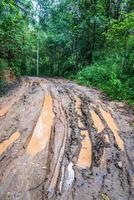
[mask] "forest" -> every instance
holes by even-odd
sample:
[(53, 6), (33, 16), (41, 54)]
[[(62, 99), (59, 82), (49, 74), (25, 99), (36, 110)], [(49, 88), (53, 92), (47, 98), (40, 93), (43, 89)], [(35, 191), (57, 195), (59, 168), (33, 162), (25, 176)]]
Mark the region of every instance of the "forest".
[(8, 73), (15, 75), (16, 77), (25, 76), (63, 77), (69, 79), (74, 80), (80, 84), (92, 87), (98, 88), (103, 91), (112, 99), (127, 101), (127, 103), (134, 104), (134, 0), (30, 0), (1, 0), (0, 3), (0, 92), (4, 94), (7, 83), (6, 77)]

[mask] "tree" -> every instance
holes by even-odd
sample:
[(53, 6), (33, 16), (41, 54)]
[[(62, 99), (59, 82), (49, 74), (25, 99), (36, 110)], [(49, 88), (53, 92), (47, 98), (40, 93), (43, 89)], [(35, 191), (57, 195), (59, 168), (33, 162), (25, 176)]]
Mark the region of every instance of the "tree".
[(20, 73), (24, 74), (29, 71), (28, 70), (28, 65), (30, 68), (30, 63), (32, 63), (32, 59), (31, 56), (33, 56), (31, 51), (34, 47), (35, 37), (32, 29), (29, 28), (29, 20), (28, 16), (23, 13), (18, 7), (15, 3), (15, 2), (11, 0), (7, 2), (7, 1), (3, 0), (0, 6), (0, 44), (1, 48), (0, 51), (0, 57), (1, 63), (3, 59), (6, 64), (7, 68), (14, 70), (15, 72), (19, 74)]

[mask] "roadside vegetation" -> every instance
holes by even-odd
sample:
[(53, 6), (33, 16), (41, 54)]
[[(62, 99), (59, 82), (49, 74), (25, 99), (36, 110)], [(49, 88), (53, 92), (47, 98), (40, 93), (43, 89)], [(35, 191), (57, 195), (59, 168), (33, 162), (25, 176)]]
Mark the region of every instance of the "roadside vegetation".
[(134, 105), (134, 2), (131, 0), (91, 0), (61, 0), (57, 1), (45, 0), (46, 1), (38, 0), (34, 1), (26, 0), (20, 1), (22, 0), (2, 0), (0, 4), (0, 85), (2, 91), (4, 87), (7, 79), (7, 74), (12, 73), (16, 76), (26, 75), (35, 76), (59, 76), (75, 80), (81, 84), (98, 88), (107, 93), (107, 94), (111, 99), (122, 100)]

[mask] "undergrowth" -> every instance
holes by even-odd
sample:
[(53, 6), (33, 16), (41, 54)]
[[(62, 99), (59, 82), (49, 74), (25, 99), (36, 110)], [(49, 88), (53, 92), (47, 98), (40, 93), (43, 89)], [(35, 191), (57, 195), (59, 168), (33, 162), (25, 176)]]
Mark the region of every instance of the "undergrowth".
[(122, 70), (118, 64), (113, 62), (114, 63), (103, 61), (101, 61), (93, 64), (79, 71), (75, 77), (74, 78), (78, 83), (82, 85), (95, 87), (106, 93), (110, 99), (115, 100), (124, 101), (130, 104), (134, 107), (134, 77), (130, 76)]

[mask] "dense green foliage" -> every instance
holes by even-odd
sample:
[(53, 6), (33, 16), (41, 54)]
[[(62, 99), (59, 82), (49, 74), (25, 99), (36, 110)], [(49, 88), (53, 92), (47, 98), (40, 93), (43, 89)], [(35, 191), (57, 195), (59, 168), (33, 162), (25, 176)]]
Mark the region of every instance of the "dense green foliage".
[(19, 9), (12, 0), (9, 1), (3, 0), (0, 6), (0, 58), (0, 70), (10, 68), (14, 70), (17, 75), (21, 74), (25, 74), (28, 70), (28, 68), (32, 67), (33, 63), (32, 62), (33, 57), (33, 53), (31, 50), (35, 41), (34, 34), (30, 28), (28, 27), (29, 23), (29, 21), (28, 16), (24, 15), (23, 13), (19, 11)]
[(17, 75), (35, 75), (39, 73), (40, 76), (60, 76), (72, 78), (82, 84), (98, 87), (107, 93), (111, 98), (121, 100), (126, 100), (133, 103), (134, 97), (134, 2), (131, 0), (51, 0), (36, 0), (32, 1), (28, 0), (0, 0), (0, 76), (2, 77), (8, 69), (12, 70)]
[(125, 74), (121, 72), (120, 65), (121, 64), (118, 64), (116, 60), (114, 63), (114, 58), (109, 59), (109, 57), (108, 57), (103, 60), (104, 61), (97, 62), (83, 69), (77, 74), (76, 79), (78, 82), (87, 86), (92, 85), (90, 86), (96, 87), (107, 93), (110, 98), (112, 99), (123, 100), (127, 101), (132, 104), (133, 104), (134, 98), (134, 77), (133, 77), (130, 75), (125, 75)]

